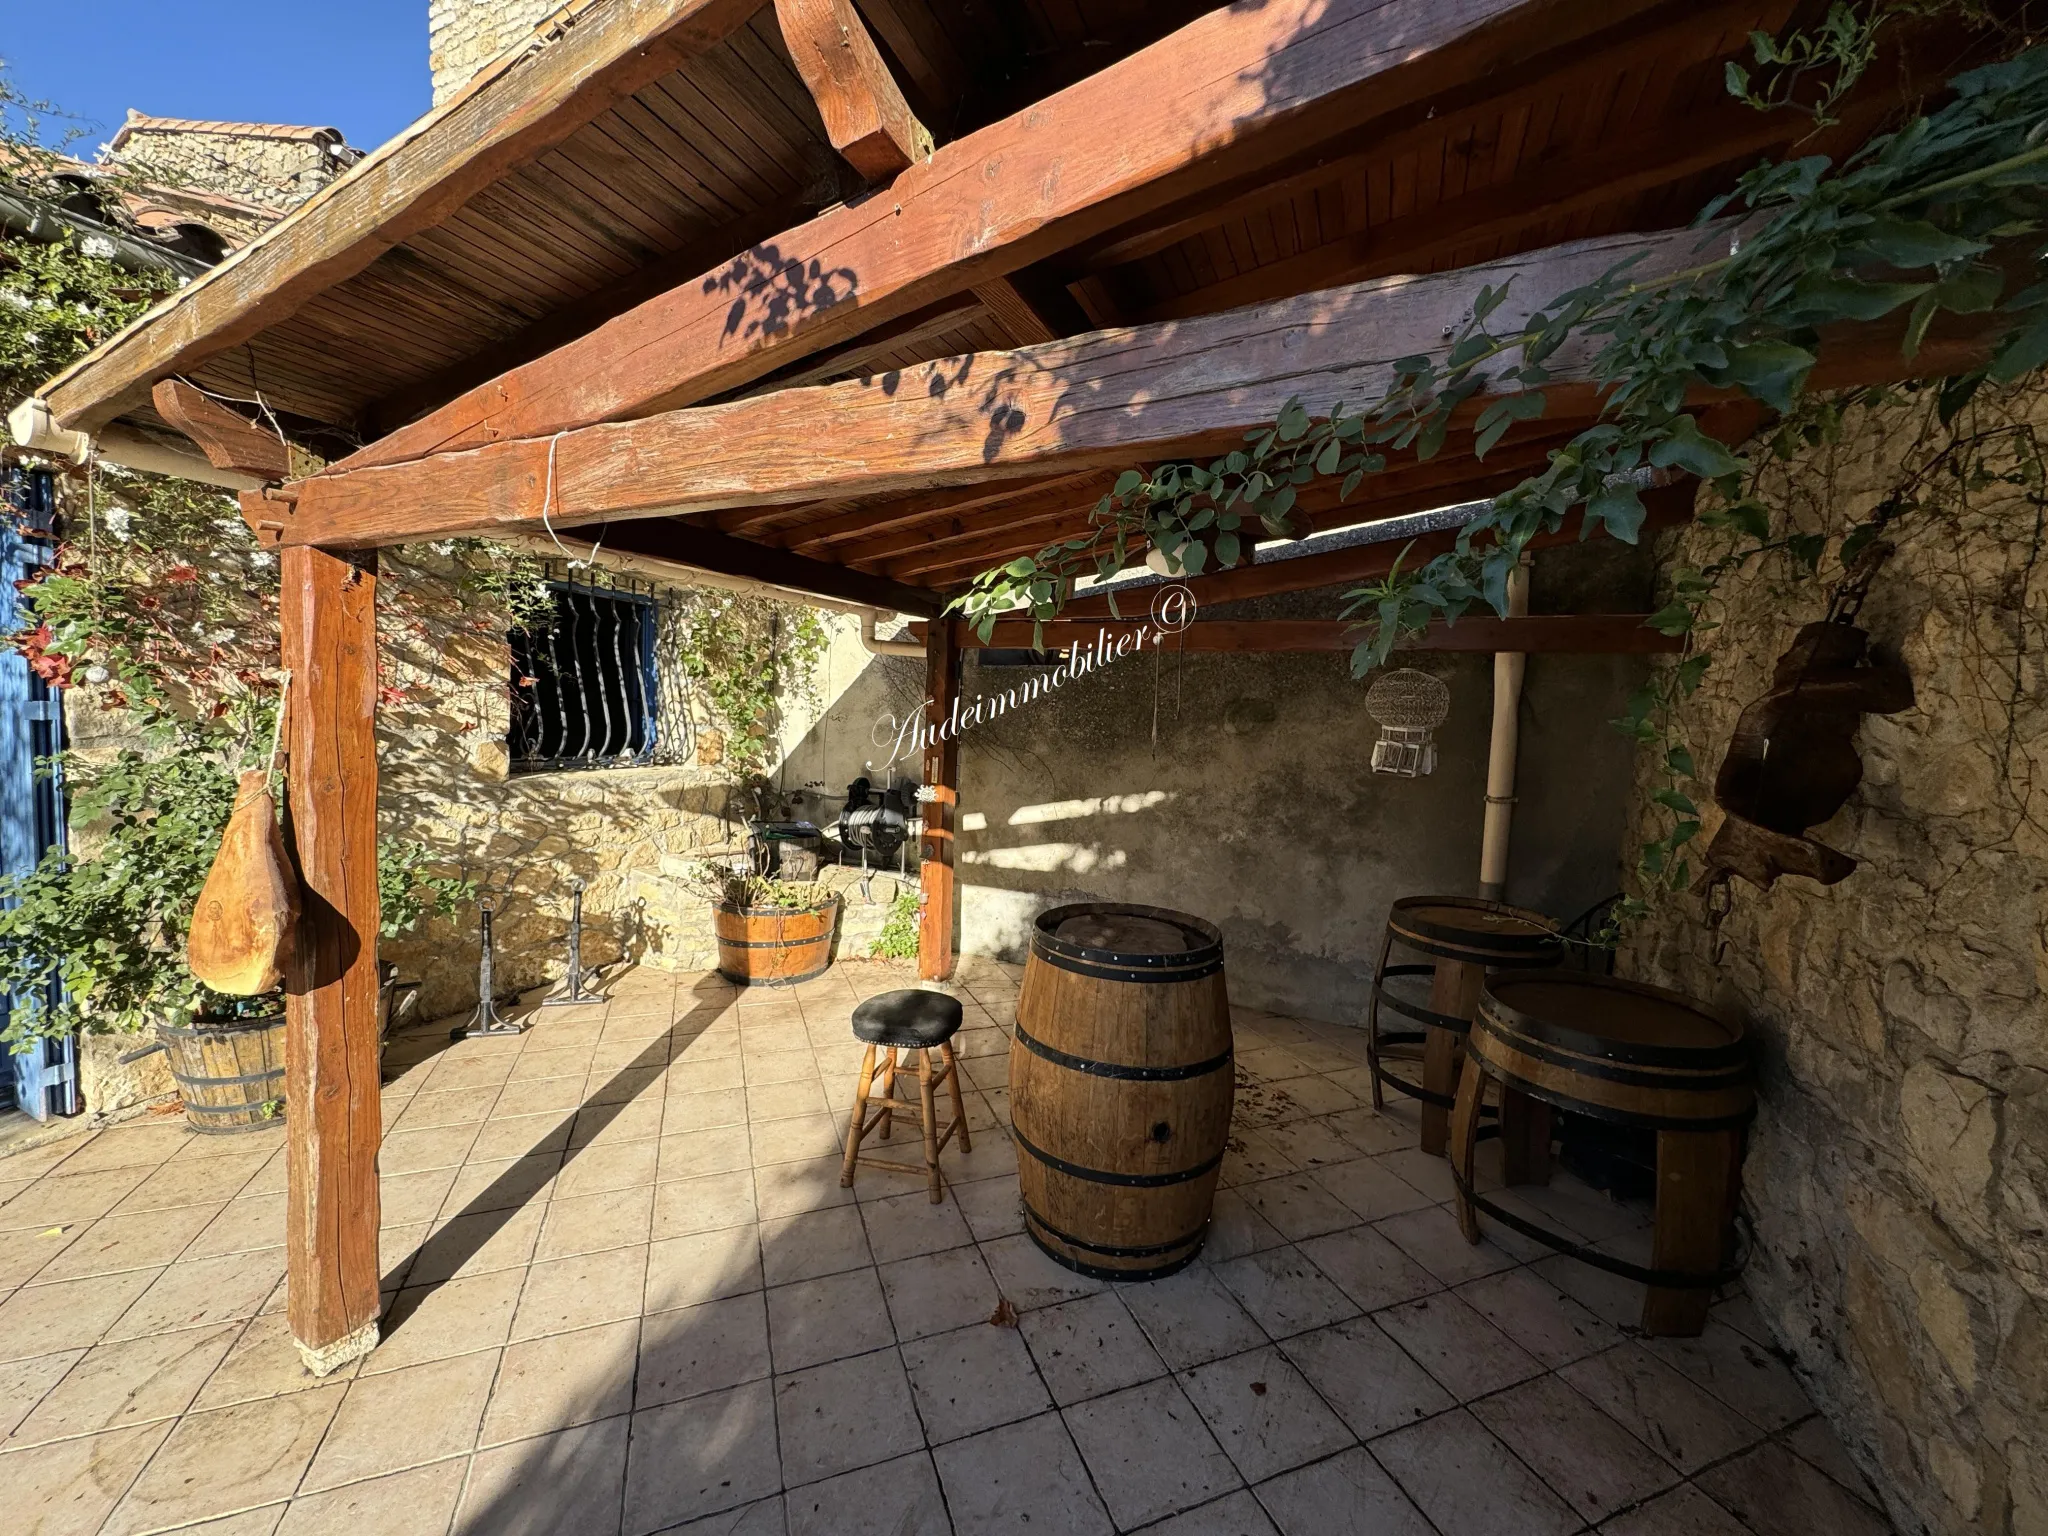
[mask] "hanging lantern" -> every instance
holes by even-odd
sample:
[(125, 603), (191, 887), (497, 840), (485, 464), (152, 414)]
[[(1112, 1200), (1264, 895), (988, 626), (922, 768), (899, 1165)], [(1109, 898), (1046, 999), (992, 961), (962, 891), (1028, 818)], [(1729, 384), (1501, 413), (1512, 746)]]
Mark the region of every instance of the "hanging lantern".
[(1374, 772), (1413, 778), (1431, 773), (1437, 763), (1433, 731), (1447, 716), (1451, 692), (1440, 679), (1414, 668), (1399, 668), (1384, 674), (1368, 691), (1364, 701), (1367, 712), (1381, 725), (1381, 734), (1373, 749), (1371, 765)]

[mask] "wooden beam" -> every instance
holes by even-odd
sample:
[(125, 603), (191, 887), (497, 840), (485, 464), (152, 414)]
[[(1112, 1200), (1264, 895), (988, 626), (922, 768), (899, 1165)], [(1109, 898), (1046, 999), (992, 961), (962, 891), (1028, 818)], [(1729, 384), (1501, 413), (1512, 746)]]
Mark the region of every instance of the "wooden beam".
[(342, 462), (354, 469), (665, 410), (732, 391), (793, 360), (1050, 256), (1081, 239), (1337, 136), (1369, 136), (1374, 117), (1408, 109), (1420, 114), (1437, 94), (1581, 46), (1586, 38), (1671, 0), (1619, 0), (1594, 8), (1555, 0), (1276, 0), (1222, 8), (1014, 116), (945, 146), (898, 177), (888, 193), (835, 209), (447, 405)]
[(268, 482), (282, 482), (291, 475), (289, 446), (277, 432), (266, 430), (188, 383), (169, 378), (155, 385), (151, 401), (165, 421), (192, 440), (214, 467), (238, 471)]
[(928, 309), (866, 333), (853, 342), (805, 360), (749, 387), (743, 394), (750, 396), (882, 371), (889, 354), (920, 349), (938, 337), (982, 320), (989, 311), (977, 295), (946, 299)]
[(920, 852), (920, 910), (918, 956), (920, 980), (943, 980), (951, 976), (955, 963), (954, 937), (957, 918), (956, 856), (959, 821), (959, 756), (958, 721), (952, 717), (960, 699), (964, 626), (956, 619), (927, 624), (926, 739), (922, 757), (923, 829)]
[(1059, 284), (1033, 275), (1019, 274), (991, 278), (972, 290), (1002, 326), (1014, 345), (1031, 345), (1075, 335), (1093, 328), (1078, 302)]
[(60, 375), (42, 392), (63, 425), (87, 432), (146, 402), (156, 379), (193, 371), (205, 360), (242, 344), (346, 278), (362, 272), (392, 247), (446, 219), (477, 193), (519, 166), (530, 163), (623, 99), (713, 48), (755, 14), (761, 0), (612, 0), (583, 7), (568, 24), (530, 48), (508, 53), (476, 76), (464, 89), (243, 248)]
[(280, 573), (282, 665), (287, 670), (288, 834), (304, 896), (286, 975), (287, 1311), (290, 1330), (309, 1369), (322, 1375), (371, 1350), (378, 1338), (380, 1193), (376, 1161), (381, 1137), (377, 951), (380, 920), (377, 839), (375, 560), (296, 548), (282, 553)]
[(1036, 495), (1072, 492), (1079, 496), (1082, 487), (1099, 487), (1092, 494), (1099, 497), (1103, 479), (1096, 473), (1014, 483), (1006, 481), (992, 486), (924, 493), (861, 506), (810, 521), (783, 527), (762, 537), (795, 551), (824, 558), (837, 558), (837, 546), (883, 533), (954, 521), (968, 513), (1001, 508)]
[[(1079, 646), (1113, 651), (1127, 638), (1124, 655), (1151, 645), (1197, 652), (1269, 653), (1351, 651), (1367, 634), (1357, 623), (1344, 620), (1198, 620), (1179, 632), (1162, 638), (1147, 620), (1078, 620), (1060, 618), (1035, 628), (1029, 620), (1000, 620), (986, 642), (970, 628), (963, 643), (970, 648), (1057, 649)], [(1649, 628), (1644, 614), (1573, 614), (1505, 619), (1490, 615), (1469, 615), (1450, 625), (1435, 621), (1424, 633), (1401, 640), (1398, 650), (1494, 653), (1508, 651), (1535, 654), (1670, 654), (1683, 650), (1683, 640)]]
[(870, 183), (884, 182), (932, 153), (932, 136), (909, 106), (851, 0), (774, 0), (774, 8), (789, 54), (817, 106), (833, 147)]
[(793, 594), (809, 594), (892, 612), (928, 615), (937, 613), (945, 600), (941, 594), (842, 566), (816, 561), (679, 520), (646, 519), (577, 529), (577, 545), (589, 541), (605, 548), (671, 562), (722, 575), (740, 577), (788, 589)]

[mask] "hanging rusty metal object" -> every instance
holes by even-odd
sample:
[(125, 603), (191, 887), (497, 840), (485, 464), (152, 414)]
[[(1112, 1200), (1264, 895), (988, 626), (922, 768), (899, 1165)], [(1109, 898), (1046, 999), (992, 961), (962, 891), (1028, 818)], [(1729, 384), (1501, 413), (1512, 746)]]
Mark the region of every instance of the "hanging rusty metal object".
[(1828, 619), (1806, 625), (1775, 665), (1772, 688), (1744, 709), (1715, 780), (1714, 795), (1726, 817), (1707, 847), (1699, 889), (1710, 890), (1737, 875), (1766, 891), (1782, 875), (1802, 875), (1829, 886), (1855, 870), (1856, 860), (1805, 835), (1833, 817), (1859, 786), (1864, 768), (1854, 738), (1864, 714), (1893, 714), (1912, 707), (1915, 697), (1911, 678), (1901, 662), (1874, 654), (1868, 634), (1852, 622), (1871, 579), (1892, 549), (1880, 543), (1867, 550), (1838, 589)]

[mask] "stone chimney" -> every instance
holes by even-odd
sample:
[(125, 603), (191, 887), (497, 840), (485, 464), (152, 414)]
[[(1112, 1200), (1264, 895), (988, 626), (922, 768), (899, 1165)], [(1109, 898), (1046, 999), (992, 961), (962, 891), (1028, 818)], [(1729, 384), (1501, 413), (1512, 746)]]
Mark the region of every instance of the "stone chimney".
[(563, 0), (429, 0), (429, 39), (433, 102), (438, 105), (461, 88), (479, 69), (529, 37), (537, 25), (560, 6)]

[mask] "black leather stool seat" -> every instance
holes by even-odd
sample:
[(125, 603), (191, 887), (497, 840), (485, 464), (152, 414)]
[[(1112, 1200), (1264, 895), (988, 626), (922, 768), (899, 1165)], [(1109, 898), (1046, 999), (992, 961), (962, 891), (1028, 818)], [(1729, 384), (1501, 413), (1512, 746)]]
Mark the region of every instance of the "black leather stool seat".
[(893, 1047), (922, 1048), (935, 1047), (950, 1039), (962, 1023), (963, 1011), (960, 1001), (940, 992), (917, 989), (903, 989), (880, 994), (861, 1002), (852, 1013), (852, 1027), (855, 1037), (867, 1043)]

